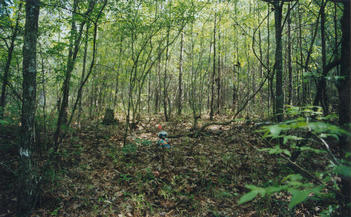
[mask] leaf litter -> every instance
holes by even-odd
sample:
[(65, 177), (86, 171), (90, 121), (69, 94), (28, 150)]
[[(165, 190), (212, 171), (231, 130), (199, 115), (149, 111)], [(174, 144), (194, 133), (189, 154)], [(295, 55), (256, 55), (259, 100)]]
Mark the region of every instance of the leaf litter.
[[(271, 156), (254, 150), (249, 143), (259, 147), (265, 146), (255, 132), (254, 126), (238, 123), (230, 126), (209, 128), (197, 137), (182, 137), (170, 139), (172, 149), (161, 149), (156, 145), (157, 137), (157, 119), (151, 119), (148, 123), (144, 123), (129, 135), (127, 144), (123, 146), (123, 128), (116, 126), (88, 126), (77, 134), (76, 143), (65, 141), (63, 149), (68, 150), (69, 154), (63, 158), (65, 168), (55, 187), (47, 190), (43, 194), (49, 194), (58, 199), (54, 206), (45, 206), (35, 212), (32, 216), (116, 216), (120, 217), (137, 216), (267, 216), (276, 216), (281, 215), (282, 203), (284, 195), (277, 199), (271, 198), (268, 203), (255, 199), (252, 203), (237, 205), (240, 196), (247, 192), (246, 184), (261, 185), (273, 179), (280, 171), (276, 168), (277, 160)], [(189, 132), (192, 123), (178, 121), (174, 123), (163, 123), (164, 129), (170, 134), (179, 134)]]

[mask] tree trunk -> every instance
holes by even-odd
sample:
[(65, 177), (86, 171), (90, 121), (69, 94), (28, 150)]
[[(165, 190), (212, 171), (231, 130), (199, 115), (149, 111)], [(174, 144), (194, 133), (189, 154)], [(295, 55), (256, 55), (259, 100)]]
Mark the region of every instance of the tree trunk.
[[(288, 43), (287, 47), (288, 57), (288, 73), (289, 77), (288, 86), (288, 104), (291, 105), (292, 105), (293, 91), (292, 71), (292, 60), (291, 55), (292, 57), (291, 44), (291, 16), (289, 12), (287, 20), (288, 24)], [(288, 11), (290, 11), (290, 3), (289, 1), (288, 7)]]
[[(104, 9), (107, 3), (107, 0), (105, 0), (103, 6), (101, 7), (96, 19), (94, 22), (93, 44), (93, 49), (92, 57), (89, 69), (87, 74), (88, 75), (84, 77), (79, 87), (76, 100), (74, 104), (72, 102), (73, 106), (71, 114), (71, 115), (68, 122), (67, 121), (67, 125), (68, 127), (71, 123), (74, 116), (75, 111), (77, 107), (78, 103), (82, 98), (83, 90), (85, 84), (93, 71), (93, 67), (95, 66), (95, 57), (97, 52), (97, 48), (96, 44), (98, 29), (98, 21), (102, 14), (102, 12)], [(104, 82), (102, 86), (103, 87), (105, 87)], [(107, 79), (102, 80), (105, 82), (106, 80)], [(105, 103), (101, 103), (102, 105)], [(88, 27), (87, 27), (88, 29), (90, 28)]]
[(320, 23), (321, 27), (320, 31), (321, 35), (322, 58), (322, 74), (318, 81), (317, 86), (316, 95), (314, 101), (314, 105), (317, 105), (316, 106), (320, 104), (323, 108), (324, 114), (328, 114), (329, 112), (327, 99), (326, 90), (326, 78), (328, 71), (326, 67), (326, 49), (325, 28), (325, 23), (326, 19), (325, 14), (325, 10), (326, 2), (322, 0), (321, 5), (321, 18)]
[[(351, 20), (350, 11), (350, 1), (343, 1), (343, 16), (341, 21), (342, 31), (342, 43), (341, 60), (340, 75), (344, 78), (339, 81), (338, 85), (339, 97), (339, 123), (346, 131), (350, 132), (351, 130), (350, 124), (351, 120), (351, 56), (350, 52), (351, 48), (350, 40), (351, 42), (350, 31), (350, 18)], [(341, 183), (341, 192), (343, 192), (345, 198), (340, 198), (342, 206), (342, 212), (341, 216), (351, 216), (351, 210), (349, 206), (351, 202), (351, 181), (350, 177), (343, 177)], [(347, 152), (351, 152), (351, 136), (345, 136), (340, 139), (340, 144), (342, 151), (341, 155), (344, 156)]]
[(216, 25), (217, 13), (215, 13), (214, 25), (213, 32), (214, 41), (213, 44), (213, 72), (211, 78), (211, 91), (210, 108), (210, 120), (213, 120), (214, 110), (214, 85), (215, 81), (216, 67)]
[(47, 105), (46, 88), (46, 73), (44, 67), (44, 58), (41, 51), (40, 50), (41, 62), (41, 69), (42, 75), (41, 79), (42, 85), (42, 92), (41, 96), (43, 101), (42, 102), (43, 121), (43, 132), (45, 136), (47, 133), (47, 123), (46, 119), (47, 114), (46, 113)]
[(167, 44), (166, 52), (165, 67), (164, 71), (163, 84), (163, 101), (164, 113), (165, 121), (168, 122), (169, 120), (169, 116), (167, 111), (168, 107), (168, 102), (167, 97), (168, 99), (168, 93), (167, 88), (168, 90), (167, 79), (168, 68), (169, 54), (169, 48), (168, 43), (169, 45), (170, 26), (169, 25), (167, 31), (167, 35), (166, 46)]
[(284, 101), (283, 85), (283, 81), (282, 52), (282, 12), (283, 2), (279, 1), (280, 0), (275, 0), (273, 6), (274, 6), (275, 24), (275, 37), (276, 41), (275, 56), (275, 62), (276, 84), (275, 106), (276, 106), (275, 112), (276, 120), (280, 123), (283, 119), (283, 115), (284, 109), (283, 111)]
[(39, 0), (26, 0), (26, 15), (23, 50), (23, 93), (22, 116), (21, 123), (22, 121), (19, 152), (20, 158), (17, 194), (17, 216), (23, 217), (30, 216), (30, 213), (36, 204), (38, 197), (38, 181), (36, 173), (36, 167), (33, 161), (32, 155), (33, 153), (35, 142), (35, 122), (36, 100), (36, 48), (38, 33), (38, 23), (40, 3)]
[[(267, 93), (268, 97), (268, 114), (270, 114), (270, 106), (272, 103), (272, 114), (274, 114), (275, 105), (274, 102), (273, 83), (273, 74), (270, 74), (268, 80), (268, 89)], [(268, 6), (267, 19), (267, 54), (266, 52), (267, 58), (267, 70), (270, 71), (270, 13), (271, 9), (269, 4)]]
[[(58, 147), (59, 140), (61, 136), (61, 130), (63, 126), (67, 125), (68, 111), (68, 103), (70, 87), (70, 82), (72, 74), (76, 60), (79, 49), (84, 26), (87, 20), (83, 20), (80, 26), (78, 33), (77, 33), (75, 17), (76, 15), (76, 11), (78, 7), (78, 0), (74, 0), (73, 7), (71, 26), (70, 39), (69, 51), (66, 68), (65, 78), (62, 89), (63, 95), (60, 107), (58, 119), (56, 129), (54, 136), (54, 150), (57, 151)], [(89, 3), (89, 7), (84, 15), (88, 16), (94, 7), (95, 1), (91, 0)]]
[(302, 65), (298, 68), (300, 69), (302, 90), (301, 99), (300, 105), (304, 105), (303, 106), (307, 104), (307, 83), (305, 82), (304, 73), (305, 69), (303, 65), (303, 51), (302, 40), (303, 42), (302, 33), (302, 19), (300, 3), (298, 3), (298, 24), (299, 28), (298, 33), (298, 39), (300, 55), (299, 54), (300, 60), (300, 65)]
[(115, 87), (114, 100), (113, 107), (115, 108), (117, 105), (117, 100), (119, 88), (119, 76), (122, 70), (122, 59), (123, 43), (123, 38), (124, 37), (120, 36), (120, 42), (119, 46), (120, 46), (119, 52), (118, 63), (117, 73), (115, 83)]
[(157, 82), (155, 81), (157, 84), (156, 86), (155, 84), (155, 114), (157, 114), (160, 110), (160, 101), (161, 93), (160, 95), (161, 87), (161, 58), (158, 59), (157, 74)]
[(182, 85), (183, 67), (183, 54), (184, 36), (184, 32), (182, 32), (181, 35), (180, 53), (179, 66), (179, 71), (178, 88), (178, 109), (177, 114), (180, 115), (181, 115), (182, 111)]
[[(217, 67), (217, 114), (220, 114), (221, 108), (221, 74), (221, 54), (222, 52), (220, 44), (221, 40), (220, 24), (219, 26), (218, 24), (218, 50), (219, 50)], [(218, 23), (220, 23), (220, 18)]]
[[(89, 28), (89, 23), (86, 27), (85, 39), (84, 43), (84, 50), (82, 72), (80, 81), (80, 85), (82, 85), (84, 81), (86, 68), (87, 52), (88, 46)], [(78, 110), (78, 122), (79, 126), (81, 125), (80, 120), (81, 120), (82, 108), (82, 104), (83, 90), (79, 99)]]

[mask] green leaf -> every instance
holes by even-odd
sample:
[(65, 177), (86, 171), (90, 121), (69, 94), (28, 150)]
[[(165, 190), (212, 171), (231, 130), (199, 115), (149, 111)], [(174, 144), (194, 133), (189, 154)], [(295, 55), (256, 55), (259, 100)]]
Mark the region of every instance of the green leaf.
[(8, 121), (0, 119), (0, 125), (8, 125), (10, 123)]
[(289, 175), (282, 180), (284, 180), (297, 181), (302, 180), (303, 177), (299, 174), (291, 174)]
[(313, 152), (317, 154), (323, 153), (327, 153), (326, 152), (325, 150), (321, 150), (313, 148), (307, 146), (303, 146), (299, 148), (301, 151), (309, 151)]
[(270, 132), (271, 136), (274, 137), (278, 137), (282, 129), (279, 125), (272, 125), (267, 127)]
[(289, 150), (283, 149), (283, 153), (290, 157), (291, 157), (291, 152)]
[(292, 210), (292, 208), (306, 200), (311, 192), (306, 190), (302, 190), (301, 192), (301, 190), (291, 189), (290, 192), (292, 194), (292, 198), (288, 206), (290, 210), (291, 208)]
[(341, 175), (344, 176), (351, 177), (351, 167), (349, 166), (344, 165), (340, 165), (336, 167), (335, 170), (336, 173)]
[(258, 192), (259, 191), (254, 191), (256, 190), (252, 191), (251, 191), (243, 195), (239, 200), (238, 204), (240, 205), (244, 203), (248, 202), (252, 200), (257, 196)]
[(289, 140), (298, 141), (298, 140), (302, 140), (303, 138), (292, 135), (286, 135), (288, 136), (284, 136), (283, 139), (283, 143), (286, 144)]

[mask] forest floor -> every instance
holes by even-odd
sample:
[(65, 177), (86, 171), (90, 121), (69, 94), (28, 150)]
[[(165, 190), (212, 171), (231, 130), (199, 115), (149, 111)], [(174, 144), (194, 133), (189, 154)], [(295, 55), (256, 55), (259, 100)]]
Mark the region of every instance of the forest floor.
[[(196, 137), (181, 136), (177, 138), (170, 139), (171, 149), (161, 149), (156, 145), (158, 128), (156, 124), (161, 124), (169, 135), (188, 134), (192, 123), (180, 120), (164, 123), (160, 123), (158, 118), (154, 117), (140, 123), (127, 139), (127, 145), (123, 146), (123, 126), (92, 124), (66, 138), (61, 147), (61, 169), (58, 173), (50, 172), (46, 174), (57, 184), (46, 186), (42, 194), (40, 206), (32, 216), (153, 216), (240, 216), (244, 217), (265, 216), (313, 216), (313, 208), (301, 205), (292, 211), (287, 210), (289, 196), (283, 193), (267, 198), (256, 199), (252, 202), (246, 204), (238, 205), (239, 198), (248, 191), (245, 187), (246, 183), (261, 186), (267, 186), (280, 174), (288, 173), (287, 168), (279, 163), (277, 158), (263, 152), (258, 152), (255, 147), (262, 148), (267, 145), (256, 131), (258, 127), (254, 124), (236, 122), (227, 126), (211, 126)], [(13, 188), (13, 178), (3, 179), (11, 176), (9, 172), (1, 169), (0, 186), (1, 203), (0, 216), (12, 216), (16, 199), (14, 192), (8, 189)]]

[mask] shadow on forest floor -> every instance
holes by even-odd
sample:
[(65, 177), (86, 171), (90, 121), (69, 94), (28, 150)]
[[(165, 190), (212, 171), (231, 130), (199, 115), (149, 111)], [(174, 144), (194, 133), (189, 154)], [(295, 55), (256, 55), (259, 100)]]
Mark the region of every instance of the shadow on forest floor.
[[(245, 184), (267, 185), (270, 180), (274, 180), (278, 173), (282, 174), (287, 172), (272, 156), (255, 150), (251, 145), (259, 147), (265, 146), (257, 133), (254, 125), (235, 123), (230, 126), (220, 127), (216, 126), (210, 127), (197, 138), (185, 137), (170, 139), (172, 149), (161, 149), (156, 145), (157, 135), (156, 120), (152, 119), (147, 123), (142, 123), (129, 135), (127, 145), (123, 146), (123, 128), (118, 126), (89, 126), (65, 140), (61, 149), (62, 170), (52, 176), (57, 180), (56, 185), (47, 186), (43, 194), (42, 207), (36, 210), (33, 216), (246, 216), (301, 216), (314, 216), (301, 206), (292, 213), (287, 210), (288, 199), (287, 195), (281, 194), (263, 199), (257, 199), (250, 203), (238, 206), (237, 202), (241, 195), (247, 192)], [(192, 127), (189, 123), (178, 121), (163, 124), (164, 128), (170, 135), (177, 135), (185, 132)], [(1, 183), (11, 180), (3, 180), (4, 174), (1, 174)], [(1, 194), (6, 191), (1, 187)], [(6, 216), (3, 212), (0, 216)]]

